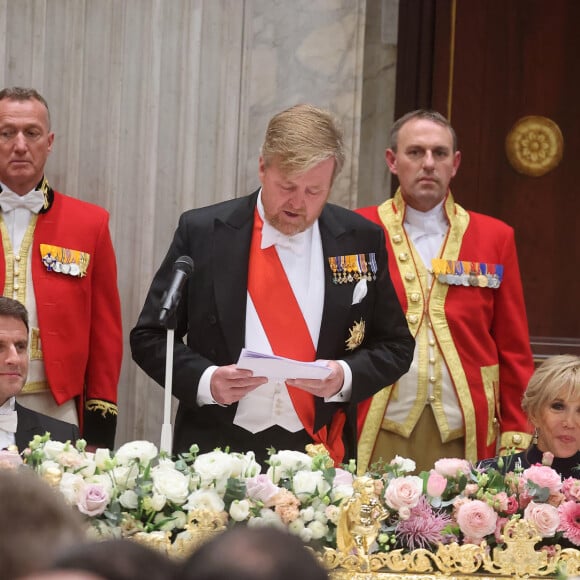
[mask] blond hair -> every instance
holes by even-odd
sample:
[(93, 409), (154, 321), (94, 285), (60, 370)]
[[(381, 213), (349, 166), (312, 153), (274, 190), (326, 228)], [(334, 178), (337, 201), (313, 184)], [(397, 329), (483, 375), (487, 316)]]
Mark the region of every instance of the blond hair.
[(536, 369), (529, 382), (522, 400), (522, 408), (530, 418), (537, 418), (545, 407), (557, 399), (569, 400), (580, 398), (580, 356), (564, 354), (551, 357), (547, 359)]
[(276, 114), (269, 122), (262, 147), (260, 152), (266, 166), (276, 163), (280, 170), (287, 175), (294, 175), (303, 173), (320, 163), (332, 157), (335, 161), (333, 180), (341, 170), (344, 164), (344, 156), (343, 136), (337, 122), (330, 112), (307, 104), (299, 104)]

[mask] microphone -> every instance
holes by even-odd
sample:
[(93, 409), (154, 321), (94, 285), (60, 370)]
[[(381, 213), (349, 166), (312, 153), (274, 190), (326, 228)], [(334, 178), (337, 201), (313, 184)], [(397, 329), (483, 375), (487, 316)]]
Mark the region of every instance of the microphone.
[(193, 272), (194, 266), (192, 257), (185, 255), (178, 258), (175, 262), (173, 269), (174, 274), (170, 285), (167, 291), (163, 293), (161, 309), (159, 316), (159, 322), (165, 326), (168, 320), (177, 307), (181, 298), (181, 292), (186, 281)]

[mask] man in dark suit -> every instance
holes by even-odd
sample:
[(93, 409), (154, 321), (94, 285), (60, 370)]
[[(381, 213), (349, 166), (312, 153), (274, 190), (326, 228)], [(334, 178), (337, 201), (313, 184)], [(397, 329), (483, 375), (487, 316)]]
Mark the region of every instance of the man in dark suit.
[[(159, 318), (164, 294), (172, 277), (172, 268), (180, 255), (193, 258), (196, 273), (185, 283), (184, 294), (169, 327), (175, 327), (173, 394), (179, 399), (174, 438), (174, 452), (183, 452), (196, 443), (203, 453), (218, 447), (241, 451), (254, 451), (261, 462), (268, 457), (266, 448), (304, 450), (307, 443), (323, 444), (337, 464), (356, 456), (356, 405), (402, 375), (409, 368), (414, 344), (390, 280), (383, 230), (347, 210), (327, 203), (332, 185), (344, 162), (342, 135), (329, 113), (308, 105), (297, 105), (274, 116), (269, 123), (259, 159), (259, 176), (262, 187), (251, 195), (183, 213), (169, 250), (153, 281), (139, 319), (131, 334), (132, 356), (139, 366), (158, 382), (164, 385), (167, 333)], [(319, 361), (330, 373), (324, 378), (257, 376), (236, 364), (242, 348), (306, 362)]]
[(36, 435), (43, 435), (49, 431), (53, 440), (64, 441), (75, 441), (79, 436), (78, 428), (72, 424), (64, 422), (28, 409), (16, 403), (15, 398), (25, 384), (28, 372), (28, 341), (29, 331), (27, 310), (20, 302), (6, 297), (0, 297), (0, 449), (15, 445), (22, 451)]

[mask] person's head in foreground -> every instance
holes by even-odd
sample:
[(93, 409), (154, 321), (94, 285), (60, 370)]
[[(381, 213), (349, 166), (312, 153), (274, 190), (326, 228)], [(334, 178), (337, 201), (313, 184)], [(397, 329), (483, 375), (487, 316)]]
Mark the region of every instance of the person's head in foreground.
[(84, 541), (85, 529), (81, 516), (78, 511), (66, 503), (64, 496), (52, 488), (37, 474), (27, 467), (20, 467), (15, 469), (0, 469), (0, 577), (4, 579), (16, 578), (48, 569), (54, 557), (59, 551)]
[(184, 563), (177, 579), (182, 580), (327, 580), (329, 576), (323, 567), (303, 544), (299, 538), (283, 530), (270, 527), (253, 528), (240, 526), (229, 530), (215, 537), (195, 551)]
[(538, 449), (543, 452), (549, 452), (558, 458), (570, 458), (580, 450), (580, 357), (573, 355), (558, 355), (547, 359), (536, 369), (529, 382), (522, 401), (522, 407), (535, 428), (535, 435)]

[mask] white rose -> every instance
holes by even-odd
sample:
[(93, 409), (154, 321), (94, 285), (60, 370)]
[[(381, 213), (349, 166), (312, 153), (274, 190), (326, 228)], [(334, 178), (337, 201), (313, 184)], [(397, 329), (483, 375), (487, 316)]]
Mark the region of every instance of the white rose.
[(314, 495), (324, 495), (331, 489), (329, 484), (324, 479), (322, 472), (316, 470), (315, 472), (302, 470), (295, 473), (292, 479), (293, 490), (298, 499), (302, 501), (305, 500)]
[(138, 497), (134, 490), (125, 490), (119, 497), (119, 501), (122, 506), (127, 509), (136, 509), (138, 506)]
[(48, 459), (54, 459), (58, 457), (62, 453), (64, 449), (66, 444), (59, 441), (48, 440), (44, 445), (43, 449), (45, 454)]
[(300, 516), (303, 520), (305, 522), (309, 522), (313, 520), (314, 518), (314, 508), (311, 506), (307, 507), (307, 508), (300, 510)]
[(352, 497), (354, 491), (352, 485), (340, 485), (333, 488), (330, 493), (330, 497), (333, 502), (337, 502), (343, 499), (347, 498)]
[(39, 468), (39, 473), (42, 475), (47, 472), (47, 471), (56, 469), (60, 472), (61, 471), (61, 467), (56, 461), (50, 460), (46, 460), (44, 461), (43, 461)]
[(154, 519), (154, 523), (159, 526), (159, 529), (163, 531), (169, 531), (183, 529), (185, 525), (187, 520), (186, 516), (183, 512), (179, 511), (175, 511), (170, 516), (160, 513), (156, 515)]
[(59, 485), (59, 489), (68, 503), (75, 504), (80, 492), (84, 485), (84, 480), (82, 476), (73, 473), (65, 472), (62, 475)]
[(406, 473), (410, 473), (416, 470), (416, 464), (413, 460), (396, 455), (391, 461), (390, 465), (398, 467), (399, 471)]
[(114, 455), (119, 465), (127, 465), (134, 460), (137, 460), (142, 463), (148, 463), (158, 455), (158, 449), (154, 444), (148, 441), (142, 441), (139, 440), (126, 443), (121, 446)]
[(160, 512), (165, 506), (167, 499), (165, 495), (157, 493), (153, 493), (151, 496), (151, 501), (150, 505), (153, 510)]
[(219, 492), (223, 493), (226, 488), (228, 478), (235, 472), (240, 473), (242, 469), (242, 464), (239, 458), (232, 454), (225, 453), (221, 451), (217, 450), (215, 451), (203, 454), (197, 457), (193, 465), (193, 468), (200, 478), (200, 487), (209, 487), (214, 486)]
[(286, 525), (282, 521), (279, 515), (274, 511), (266, 508), (260, 509), (260, 517), (251, 517), (249, 520), (247, 525), (250, 527), (273, 526), (282, 529), (286, 529)]
[(283, 450), (270, 456), (270, 466), (267, 473), (270, 478), (274, 483), (278, 483), (281, 478), (289, 478), (296, 472), (300, 470), (311, 470), (312, 466), (312, 458), (305, 453), (291, 450)]
[(319, 521), (315, 520), (308, 523), (307, 527), (310, 531), (312, 535), (312, 539), (315, 540), (323, 538), (327, 534), (328, 530), (328, 526)]
[(169, 501), (181, 506), (187, 499), (189, 492), (189, 477), (169, 466), (165, 464), (156, 467), (151, 470), (151, 475), (153, 482), (154, 490), (158, 493), (166, 496)]
[(124, 465), (115, 467), (111, 472), (112, 479), (119, 490), (132, 489), (136, 486), (136, 479), (139, 474), (139, 470), (137, 465), (133, 463), (132, 465), (126, 466)]
[(97, 470), (97, 466), (93, 458), (87, 457), (82, 460), (78, 472), (84, 476), (85, 478), (93, 476)]
[(293, 534), (298, 536), (302, 536), (301, 535), (305, 527), (304, 522), (301, 518), (298, 518), (288, 524), (288, 531)]
[(206, 509), (210, 511), (219, 513), (223, 511), (225, 507), (224, 501), (213, 488), (209, 488), (207, 489), (200, 489), (191, 493), (187, 499), (187, 501), (183, 506), (183, 508), (189, 511), (200, 509)]
[(249, 501), (244, 499), (245, 500), (234, 500), (230, 507), (230, 515), (232, 519), (238, 522), (242, 522), (248, 518), (250, 513), (250, 507), (251, 505)]

